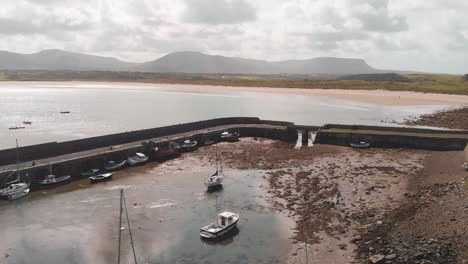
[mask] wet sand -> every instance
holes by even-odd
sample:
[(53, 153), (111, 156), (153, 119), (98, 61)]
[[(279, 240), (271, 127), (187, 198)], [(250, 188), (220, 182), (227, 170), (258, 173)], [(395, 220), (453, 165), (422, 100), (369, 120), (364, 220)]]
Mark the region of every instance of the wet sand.
[[(306, 263), (305, 248), (310, 263), (369, 263), (369, 257), (376, 255), (392, 258), (392, 263), (419, 263), (423, 260), (431, 261), (436, 257), (448, 263), (461, 263), (467, 256), (468, 227), (464, 219), (468, 218), (466, 187), (467, 174), (460, 167), (464, 157), (463, 151), (444, 152), (392, 149), (355, 150), (345, 147), (322, 145), (294, 149), (294, 145), (270, 140), (241, 139), (241, 142), (218, 144), (226, 175), (222, 192), (209, 194), (204, 192), (203, 179), (212, 172), (215, 158), (215, 146), (205, 147), (163, 164), (152, 164), (119, 172), (112, 182), (90, 186), (85, 180), (44, 193), (38, 192), (21, 201), (0, 203), (0, 225), (9, 227), (0, 231), (0, 253), (10, 254), (5, 263), (52, 263), (62, 260), (68, 263), (107, 263), (115, 261), (118, 212), (118, 189), (124, 188), (135, 238), (138, 257), (145, 263), (280, 263), (299, 264)], [(223, 243), (211, 244), (200, 241), (198, 232), (200, 227), (212, 221), (219, 210), (232, 210), (240, 212), (239, 231)], [(130, 246), (125, 235), (125, 255), (126, 263), (131, 263)]]
[(178, 84), (137, 83), (133, 82), (83, 82), (85, 81), (68, 82), (13, 82), (7, 81), (5, 82), (0, 82), (0, 87), (5, 86), (31, 84), (39, 86), (44, 85), (62, 85), (67, 86), (71, 85), (80, 86), (80, 88), (86, 89), (86, 85), (99, 85), (103, 88), (108, 87), (114, 89), (119, 88), (126, 89), (133, 87), (146, 88), (159, 88), (164, 91), (196, 93), (204, 93), (241, 92), (266, 93), (286, 94), (325, 97), (343, 100), (347, 100), (371, 104), (390, 106), (427, 106), (438, 105), (451, 106), (464, 105), (468, 104), (468, 96), (460, 95), (435, 94), (404, 91), (366, 90), (321, 89), (282, 88), (260, 87), (242, 87), (222, 86), (200, 85)]

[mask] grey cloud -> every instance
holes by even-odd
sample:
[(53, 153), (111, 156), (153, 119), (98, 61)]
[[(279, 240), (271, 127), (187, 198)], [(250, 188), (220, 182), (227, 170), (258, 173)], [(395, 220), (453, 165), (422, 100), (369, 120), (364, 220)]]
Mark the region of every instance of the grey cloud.
[(368, 31), (377, 32), (397, 32), (408, 31), (409, 26), (405, 17), (404, 16), (392, 15), (389, 12), (388, 8), (389, 0), (371, 0), (366, 2), (367, 5), (371, 7), (371, 9), (357, 14), (356, 17), (361, 21), (363, 29)]
[(209, 24), (231, 24), (252, 21), (256, 19), (256, 8), (244, 0), (186, 0), (186, 8), (183, 16), (183, 20), (190, 23)]
[(78, 31), (88, 29), (92, 27), (92, 23), (78, 21), (66, 20), (60, 20), (56, 18), (52, 17), (47, 17), (43, 19), (38, 21), (34, 21), (28, 18), (24, 19), (2, 18), (0, 16), (0, 34), (8, 35), (31, 34), (37, 34), (35, 33), (44, 34), (50, 32), (63, 31), (61, 32), (72, 31)]

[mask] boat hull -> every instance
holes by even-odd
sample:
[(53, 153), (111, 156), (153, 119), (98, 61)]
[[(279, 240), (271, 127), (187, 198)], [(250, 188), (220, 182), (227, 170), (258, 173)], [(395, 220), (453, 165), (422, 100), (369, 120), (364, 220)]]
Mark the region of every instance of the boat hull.
[(121, 162), (113, 165), (109, 165), (105, 166), (105, 170), (108, 171), (115, 171), (120, 169), (124, 167), (127, 163), (127, 161), (125, 160)]
[(27, 189), (22, 191), (15, 194), (10, 195), (6, 198), (11, 201), (11, 200), (15, 200), (25, 197), (30, 194), (30, 190), (29, 188)]
[(225, 227), (225, 228), (217, 232), (211, 232), (201, 229), (200, 233), (200, 237), (203, 239), (210, 240), (216, 240), (221, 239), (227, 235), (237, 227), (238, 219), (230, 225)]
[(91, 184), (100, 183), (100, 182), (104, 182), (112, 180), (112, 174), (109, 174), (111, 175), (100, 177), (90, 177), (89, 179)]

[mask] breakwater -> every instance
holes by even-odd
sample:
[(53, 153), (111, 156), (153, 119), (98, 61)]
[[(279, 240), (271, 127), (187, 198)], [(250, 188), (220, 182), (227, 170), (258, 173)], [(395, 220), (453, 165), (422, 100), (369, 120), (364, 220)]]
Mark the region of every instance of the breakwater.
[[(296, 142), (300, 133), (305, 147), (311, 139), (311, 133), (314, 133), (314, 144), (326, 144), (348, 146), (352, 143), (364, 141), (370, 143), (373, 148), (407, 148), (437, 150), (463, 150), (468, 142), (468, 131), (438, 130), (401, 127), (387, 127), (348, 125), (326, 125), (322, 127), (298, 125), (288, 122), (263, 120), (253, 117), (234, 117), (208, 120), (150, 129), (134, 131), (77, 140), (64, 142), (56, 142), (23, 147), (16, 149), (0, 150), (0, 186), (14, 178), (13, 174), (26, 175), (34, 182), (49, 174), (60, 175), (71, 175), (73, 179), (79, 178), (81, 173), (92, 168), (104, 169), (105, 162), (112, 160), (124, 160), (138, 152), (148, 153), (148, 149), (141, 142), (150, 140), (156, 145), (152, 146), (164, 148), (170, 140), (179, 144), (188, 139), (197, 141), (199, 146), (203, 146), (207, 142), (220, 141), (220, 134), (225, 131), (236, 132), (242, 137), (257, 137), (273, 139), (289, 142)], [(17, 153), (20, 161), (16, 162)]]
[(425, 129), (402, 127), (383, 127), (373, 126), (345, 125), (329, 124), (319, 128), (315, 141), (318, 144), (328, 144), (346, 146), (350, 146), (351, 143), (358, 143), (363, 141), (371, 144), (371, 147), (380, 148), (398, 148), (421, 149), (441, 151), (463, 150), (468, 142), (468, 131), (452, 130)]

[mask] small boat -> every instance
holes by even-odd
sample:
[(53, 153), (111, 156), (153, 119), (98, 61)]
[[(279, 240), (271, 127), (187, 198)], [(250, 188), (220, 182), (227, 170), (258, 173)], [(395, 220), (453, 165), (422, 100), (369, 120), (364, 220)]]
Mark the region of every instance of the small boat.
[(95, 183), (107, 181), (112, 179), (112, 173), (103, 173), (105, 174), (101, 174), (89, 177), (90, 183)]
[(98, 174), (100, 170), (98, 169), (92, 169), (90, 170), (85, 172), (81, 172), (81, 176), (86, 177), (94, 176), (94, 175)]
[(11, 201), (12, 200), (16, 200), (22, 198), (26, 196), (30, 193), (30, 189), (28, 188), (26, 189), (21, 191), (7, 196), (7, 199)]
[(354, 148), (368, 148), (370, 147), (370, 143), (362, 141), (358, 143), (350, 143), (350, 146)]
[(238, 141), (239, 139), (239, 134), (236, 132), (231, 133), (226, 131), (226, 132), (221, 133), (220, 138), (222, 141), (226, 141), (231, 142)]
[(126, 160), (125, 160), (118, 162), (111, 160), (113, 161), (108, 161), (105, 165), (105, 170), (108, 171), (114, 171), (119, 169), (125, 166), (127, 162)]
[(30, 121), (23, 121), (23, 124), (27, 125), (31, 125), (33, 123)]
[(3, 189), (0, 190), (0, 196), (5, 196), (7, 197), (11, 195), (14, 195), (28, 189), (30, 185), (26, 183), (17, 183), (15, 184), (11, 184), (7, 187)]
[(198, 142), (197, 141), (193, 141), (186, 139), (188, 140), (185, 140), (181, 146), (181, 148), (182, 150), (187, 152), (195, 150), (197, 147)]
[(12, 127), (8, 128), (11, 130), (24, 129), (26, 128), (23, 126), (14, 126), (16, 127)]
[(69, 111), (61, 111), (60, 114), (68, 114), (71, 112)]
[(212, 240), (220, 238), (224, 236), (234, 229), (237, 225), (239, 218), (239, 214), (234, 213), (230, 212), (224, 212), (219, 214), (216, 222), (208, 225), (201, 228), (200, 232), (200, 236), (205, 239), (209, 239)]
[(55, 175), (49, 174), (51, 175), (48, 175), (43, 179), (37, 182), (41, 188), (50, 188), (60, 184), (64, 184), (68, 182), (71, 178), (71, 176), (69, 175), (57, 177)]
[(147, 160), (148, 162), (149, 157), (142, 153), (136, 153), (135, 156), (131, 157), (130, 156), (127, 160), (127, 163), (132, 166), (138, 165), (146, 162)]
[(205, 181), (205, 187), (206, 185), (208, 191), (211, 191), (222, 186), (222, 182), (224, 177), (222, 170), (222, 166), (220, 162), (218, 148), (216, 148), (216, 172), (207, 179)]

